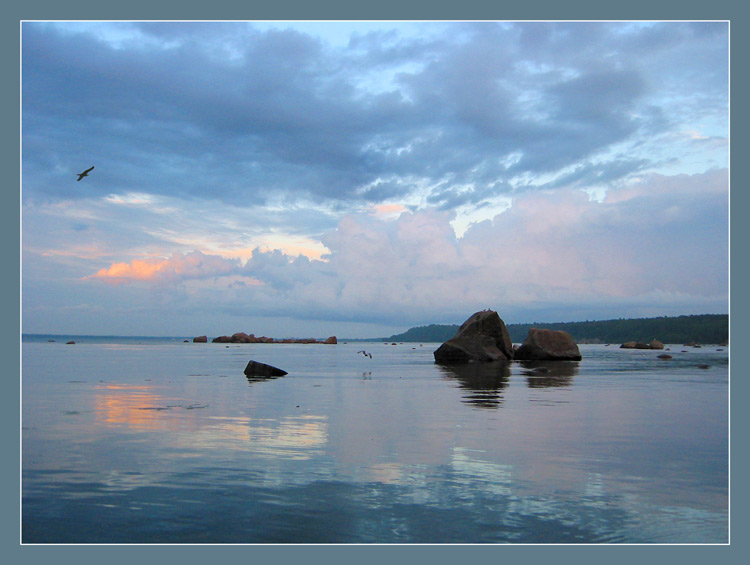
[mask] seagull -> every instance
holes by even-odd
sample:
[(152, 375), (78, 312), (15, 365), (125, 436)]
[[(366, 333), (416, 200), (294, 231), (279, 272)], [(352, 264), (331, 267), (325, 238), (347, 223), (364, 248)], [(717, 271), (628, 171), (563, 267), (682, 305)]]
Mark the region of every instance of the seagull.
[(367, 351), (361, 350), (363, 351), (359, 351), (356, 353), (360, 353), (364, 355), (364, 356), (368, 356), (369, 358), (373, 358), (372, 357), (371, 353), (365, 352)]
[(77, 181), (79, 181), (84, 177), (88, 176), (88, 173), (94, 169), (94, 166), (92, 166), (92, 167), (79, 174), (78, 173), (78, 177)]

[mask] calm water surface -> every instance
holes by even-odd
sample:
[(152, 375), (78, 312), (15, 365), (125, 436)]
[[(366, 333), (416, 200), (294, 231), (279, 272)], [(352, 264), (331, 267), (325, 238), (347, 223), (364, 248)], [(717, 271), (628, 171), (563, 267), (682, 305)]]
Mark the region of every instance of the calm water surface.
[[(22, 542), (31, 543), (728, 543), (728, 348), (669, 346), (673, 360), (659, 360), (655, 351), (622, 350), (615, 346), (581, 346), (583, 361), (547, 364), (544, 374), (520, 363), (446, 368), (435, 365), (432, 353), (439, 344), (237, 345), (183, 343), (179, 340), (91, 340), (75, 343), (25, 340), (22, 346)], [(288, 370), (286, 377), (250, 382), (242, 373), (250, 358)], [(364, 347), (373, 359), (356, 353)]]

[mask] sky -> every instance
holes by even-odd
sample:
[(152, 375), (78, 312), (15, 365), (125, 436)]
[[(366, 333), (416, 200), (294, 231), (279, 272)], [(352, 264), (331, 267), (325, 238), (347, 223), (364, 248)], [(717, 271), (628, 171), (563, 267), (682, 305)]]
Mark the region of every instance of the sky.
[[(477, 310), (495, 309), (506, 323), (557, 322), (729, 312), (729, 26), (727, 22), (124, 22), (25, 22), (21, 23), (21, 319), (23, 333), (186, 336), (249, 333), (274, 337), (384, 337), (424, 324), (460, 324)], [(92, 166), (90, 174), (78, 182), (77, 174)]]

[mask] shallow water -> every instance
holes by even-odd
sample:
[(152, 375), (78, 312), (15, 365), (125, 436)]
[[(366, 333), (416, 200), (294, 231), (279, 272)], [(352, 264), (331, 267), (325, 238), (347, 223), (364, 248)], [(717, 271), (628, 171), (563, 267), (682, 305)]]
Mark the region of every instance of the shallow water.
[[(357, 343), (333, 345), (263, 344), (231, 345), (149, 340), (81, 340), (76, 345), (27, 339), (22, 346), (22, 542), (31, 543), (728, 543), (728, 348), (668, 346), (673, 360), (657, 359), (659, 352), (581, 345), (583, 361), (546, 364), (546, 373), (520, 363), (446, 368), (435, 365), (432, 354), (438, 344)], [(279, 366), (290, 374), (280, 378), (249, 382), (242, 370), (250, 359)], [(364, 347), (373, 359), (356, 353)]]

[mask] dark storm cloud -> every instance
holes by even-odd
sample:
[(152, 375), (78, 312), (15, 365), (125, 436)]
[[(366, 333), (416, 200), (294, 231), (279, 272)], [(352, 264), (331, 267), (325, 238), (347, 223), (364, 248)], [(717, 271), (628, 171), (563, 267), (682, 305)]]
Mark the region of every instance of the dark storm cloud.
[[(687, 91), (701, 101), (726, 95), (726, 44), (713, 36), (727, 33), (724, 24), (531, 24), (483, 23), (449, 25), (428, 37), (404, 37), (393, 31), (353, 35), (346, 49), (335, 48), (318, 38), (290, 29), (259, 31), (248, 23), (150, 23), (114, 26), (113, 30), (127, 37), (118, 41), (94, 33), (66, 31), (48, 24), (26, 23), (23, 27), (23, 125), (25, 196), (87, 194), (105, 187), (110, 192), (136, 190), (198, 198), (214, 198), (242, 205), (261, 205), (269, 191), (297, 194), (325, 201), (381, 201), (405, 195), (419, 184), (437, 187), (427, 200), (444, 208), (469, 204), (480, 205), (486, 198), (529, 183), (513, 181), (522, 175), (560, 174), (567, 166), (585, 170), (587, 160), (621, 143), (638, 144), (640, 133), (669, 130), (677, 120), (665, 107)], [(75, 169), (96, 164), (100, 184), (66, 182)], [(648, 165), (648, 156), (632, 160), (634, 172)], [(699, 102), (684, 102), (699, 115), (705, 112)], [(620, 161), (607, 168), (627, 174)]]

